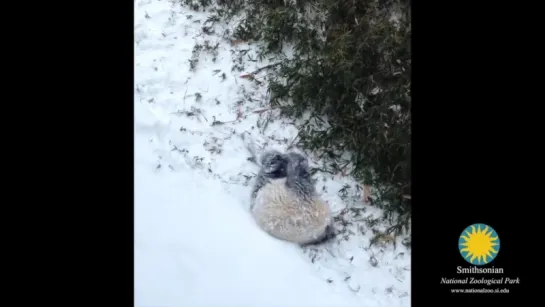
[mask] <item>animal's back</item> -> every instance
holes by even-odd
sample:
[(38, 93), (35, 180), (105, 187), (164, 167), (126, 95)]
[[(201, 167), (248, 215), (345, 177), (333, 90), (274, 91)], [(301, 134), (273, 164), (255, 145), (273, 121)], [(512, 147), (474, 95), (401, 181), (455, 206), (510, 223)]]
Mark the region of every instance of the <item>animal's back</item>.
[(316, 195), (307, 199), (296, 196), (293, 191), (286, 187), (286, 178), (272, 180), (259, 191), (256, 197), (252, 213), (259, 227), (276, 238), (295, 243), (302, 244), (306, 244), (318, 241), (326, 235), (327, 228), (331, 222), (331, 213), (328, 205)]

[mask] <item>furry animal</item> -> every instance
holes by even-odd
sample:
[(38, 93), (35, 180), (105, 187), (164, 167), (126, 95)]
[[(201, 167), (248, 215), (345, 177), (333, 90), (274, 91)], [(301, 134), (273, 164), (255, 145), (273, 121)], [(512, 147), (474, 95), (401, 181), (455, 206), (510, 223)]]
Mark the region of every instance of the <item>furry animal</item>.
[(327, 203), (320, 199), (312, 182), (308, 167), (308, 160), (300, 154), (294, 153), (289, 153), (280, 157), (285, 162), (285, 175), (277, 178), (271, 178), (257, 191), (252, 212), (254, 218), (259, 227), (272, 236), (279, 239), (303, 245), (316, 244), (326, 241), (332, 237), (332, 221), (331, 212)]
[(257, 194), (263, 187), (275, 179), (285, 178), (287, 174), (286, 169), (287, 165), (287, 161), (286, 156), (275, 150), (271, 150), (264, 153), (261, 158), (260, 163), (261, 168), (256, 177), (255, 183), (252, 190), (251, 197), (251, 202), (250, 209), (252, 209), (254, 205)]

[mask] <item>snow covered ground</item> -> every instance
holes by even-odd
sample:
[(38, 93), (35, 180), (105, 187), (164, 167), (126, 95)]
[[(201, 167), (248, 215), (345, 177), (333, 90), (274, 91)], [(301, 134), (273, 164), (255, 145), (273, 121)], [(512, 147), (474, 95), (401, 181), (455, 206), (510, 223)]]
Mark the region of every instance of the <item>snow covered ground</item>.
[[(285, 151), (297, 135), (295, 125), (277, 117), (275, 111), (256, 112), (267, 107), (267, 93), (264, 78), (260, 84), (239, 77), (245, 73), (231, 69), (238, 53), (244, 50), (251, 59), (256, 47), (246, 44), (233, 45), (220, 34), (231, 25), (214, 24), (217, 34), (202, 34), (203, 24), (209, 16), (207, 12), (195, 12), (169, 0), (135, 0), (135, 307), (202, 307), (345, 306), (410, 306), (410, 253), (398, 238), (395, 245), (380, 241), (370, 247), (370, 240), (385, 230), (386, 226), (373, 222), (381, 213), (376, 209), (357, 202), (362, 197), (354, 187), (339, 193), (346, 185), (353, 187), (358, 184), (346, 176), (317, 173), (317, 188), (335, 212), (343, 214), (349, 220), (340, 219), (336, 226), (357, 234), (316, 247), (303, 248), (269, 237), (256, 226), (248, 211), (250, 189), (258, 167), (247, 160), (249, 156), (243, 134), (250, 137), (260, 145)], [(268, 63), (249, 61), (244, 64), (246, 74)], [(350, 201), (350, 207), (360, 207), (358, 214), (346, 209)], [(200, 53), (193, 53), (195, 44), (203, 46)], [(190, 59), (195, 67), (190, 72)]]

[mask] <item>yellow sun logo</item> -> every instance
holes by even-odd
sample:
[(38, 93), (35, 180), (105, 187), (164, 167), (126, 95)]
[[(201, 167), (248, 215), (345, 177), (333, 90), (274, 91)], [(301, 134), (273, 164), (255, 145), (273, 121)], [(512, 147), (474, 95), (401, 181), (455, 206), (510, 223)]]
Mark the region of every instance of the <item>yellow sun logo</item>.
[(459, 249), (462, 256), (466, 261), (473, 265), (483, 265), (489, 263), (496, 257), (500, 247), (500, 242), (499, 237), (495, 230), (489, 226), (484, 224), (473, 224), (465, 229), (460, 236), (459, 241)]

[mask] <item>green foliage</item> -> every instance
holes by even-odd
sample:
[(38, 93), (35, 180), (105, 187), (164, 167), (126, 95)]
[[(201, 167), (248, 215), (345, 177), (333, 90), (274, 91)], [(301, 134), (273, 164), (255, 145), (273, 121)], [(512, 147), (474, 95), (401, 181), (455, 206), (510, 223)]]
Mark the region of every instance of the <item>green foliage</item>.
[[(408, 229), (411, 205), (411, 25), (410, 0), (308, 0), (304, 1), (276, 0), (220, 0), (216, 12), (224, 18), (243, 12), (245, 16), (236, 27), (232, 37), (238, 40), (261, 42), (261, 58), (282, 54), (288, 44), (293, 47), (293, 55), (277, 57), (283, 59), (269, 70), (269, 89), (273, 106), (282, 106), (283, 115), (304, 119), (299, 135), (299, 145), (309, 150), (317, 151), (340, 171), (349, 163), (353, 166), (350, 174), (363, 183), (378, 190), (371, 203), (386, 210), (385, 219), (397, 219), (389, 231), (397, 234)], [(346, 152), (352, 153), (349, 161), (342, 160), (341, 155)], [(199, 0), (202, 7), (209, 4), (208, 0)]]

